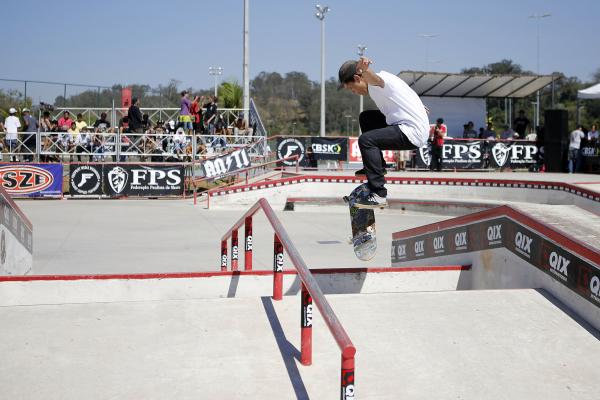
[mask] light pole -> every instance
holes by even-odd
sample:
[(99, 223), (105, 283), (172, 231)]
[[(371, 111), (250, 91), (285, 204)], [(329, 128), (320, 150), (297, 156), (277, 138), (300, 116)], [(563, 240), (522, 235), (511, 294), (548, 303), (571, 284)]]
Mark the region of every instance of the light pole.
[[(363, 57), (364, 55), (364, 53), (367, 48), (367, 47), (361, 44), (360, 43), (357, 47), (358, 48), (357, 55), (358, 53), (359, 57)], [(363, 95), (360, 95), (359, 98), (359, 116), (361, 112), (362, 114), (363, 108)], [(362, 133), (359, 126), (359, 135)]]
[(217, 89), (218, 83), (217, 85), (218, 77), (219, 76), (221, 76), (223, 72), (223, 68), (221, 67), (209, 67), (209, 75), (210, 75), (214, 76), (214, 96), (217, 96)]
[(324, 20), (326, 13), (331, 9), (327, 6), (322, 6), (318, 4), (315, 6), (317, 10), (315, 14), (316, 18), (321, 21), (321, 105), (320, 128), (320, 136), (325, 136), (325, 58), (324, 60), (325, 44)]
[(424, 73), (429, 67), (429, 41), (434, 38), (439, 36), (439, 34), (419, 34), (418, 36), (422, 38), (426, 39), (425, 54), (425, 62)]
[(244, 119), (248, 127), (249, 125), (249, 107), (250, 103), (249, 86), (249, 0), (244, 0), (244, 35), (243, 70), (243, 97)]
[(349, 124), (350, 120), (352, 117), (352, 116), (348, 114), (344, 116), (346, 119), (346, 131), (350, 136), (350, 131)]
[[(536, 65), (537, 69), (537, 75), (540, 76), (540, 19), (545, 18), (552, 16), (548, 13), (544, 14), (534, 14), (529, 16), (529, 19), (535, 19), (537, 27), (537, 34), (536, 38), (537, 42), (537, 61)], [(540, 90), (538, 90), (536, 94), (536, 102), (535, 123), (535, 127), (539, 126), (540, 101)]]

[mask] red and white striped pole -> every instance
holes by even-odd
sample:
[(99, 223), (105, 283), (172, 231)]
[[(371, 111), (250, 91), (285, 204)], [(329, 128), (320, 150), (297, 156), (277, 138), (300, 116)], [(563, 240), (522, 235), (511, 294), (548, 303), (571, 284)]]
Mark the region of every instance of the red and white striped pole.
[(307, 366), (312, 364), (312, 330), (313, 312), (312, 297), (302, 282), (301, 297), (301, 355), (300, 360), (303, 365)]
[(274, 249), (273, 280), (273, 300), (282, 300), (283, 272), (283, 246), (276, 232), (274, 235)]
[(246, 271), (252, 270), (253, 246), (253, 236), (252, 217), (245, 217), (245, 231), (244, 229), (245, 237), (245, 244), (244, 242), (245, 248), (244, 267)]
[(341, 371), (341, 400), (355, 400), (355, 382), (354, 378), (355, 370), (355, 361), (354, 356), (350, 357), (347, 357), (342, 354)]
[(232, 233), (231, 240), (231, 270), (233, 271), (237, 271), (238, 269), (239, 247), (238, 246), (238, 230), (234, 230)]
[(227, 271), (227, 240), (223, 240), (221, 243), (221, 271)]

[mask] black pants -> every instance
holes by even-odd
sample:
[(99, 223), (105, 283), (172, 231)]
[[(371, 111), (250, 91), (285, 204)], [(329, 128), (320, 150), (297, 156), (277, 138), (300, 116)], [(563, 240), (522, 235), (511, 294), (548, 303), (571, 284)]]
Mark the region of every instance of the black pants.
[(443, 146), (438, 146), (432, 143), (431, 148), (431, 155), (430, 153), (431, 159), (430, 168), (433, 172), (433, 170), (441, 171), (443, 167)]
[(359, 117), (359, 121), (362, 133), (358, 141), (359, 146), (370, 189), (379, 196), (387, 197), (387, 189), (385, 189), (385, 179), (383, 174), (385, 166), (385, 162), (383, 158), (382, 150), (411, 150), (417, 148), (406, 136), (401, 130), (399, 126), (391, 126), (387, 125), (384, 115), (378, 110), (368, 110), (362, 112)]

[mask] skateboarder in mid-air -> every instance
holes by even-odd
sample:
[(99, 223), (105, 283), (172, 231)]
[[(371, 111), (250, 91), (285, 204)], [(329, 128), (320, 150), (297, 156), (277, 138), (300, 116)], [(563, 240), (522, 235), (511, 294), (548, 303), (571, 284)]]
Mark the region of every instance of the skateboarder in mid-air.
[(362, 133), (358, 141), (364, 168), (356, 172), (356, 175), (366, 175), (371, 194), (356, 201), (356, 207), (363, 208), (379, 208), (387, 206), (387, 191), (385, 187), (385, 163), (382, 156), (381, 150), (410, 150), (422, 147), (426, 144), (429, 136), (429, 122), (426, 109), (419, 97), (405, 82), (395, 75), (384, 71), (377, 73), (368, 68), (372, 62), (363, 56), (359, 61), (350, 60), (343, 63), (339, 70), (339, 88), (345, 88), (358, 95), (369, 95), (380, 110), (364, 110), (359, 117), (359, 121)]

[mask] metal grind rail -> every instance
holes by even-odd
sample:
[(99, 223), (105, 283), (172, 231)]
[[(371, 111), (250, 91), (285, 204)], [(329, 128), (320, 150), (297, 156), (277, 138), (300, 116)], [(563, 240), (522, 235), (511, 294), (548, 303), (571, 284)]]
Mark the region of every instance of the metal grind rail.
[(354, 387), (355, 357), (356, 349), (307, 266), (278, 218), (268, 202), (264, 197), (257, 202), (221, 237), (221, 271), (226, 271), (228, 264), (228, 241), (231, 237), (231, 270), (238, 271), (239, 263), (238, 230), (244, 225), (245, 270), (252, 270), (252, 218), (258, 211), (262, 209), (274, 230), (273, 292), (273, 300), (281, 300), (283, 288), (283, 258), (285, 249), (301, 280), (301, 351), (300, 362), (304, 365), (312, 365), (312, 307), (313, 301), (319, 310), (325, 322), (341, 351), (341, 400), (347, 400), (354, 399)]

